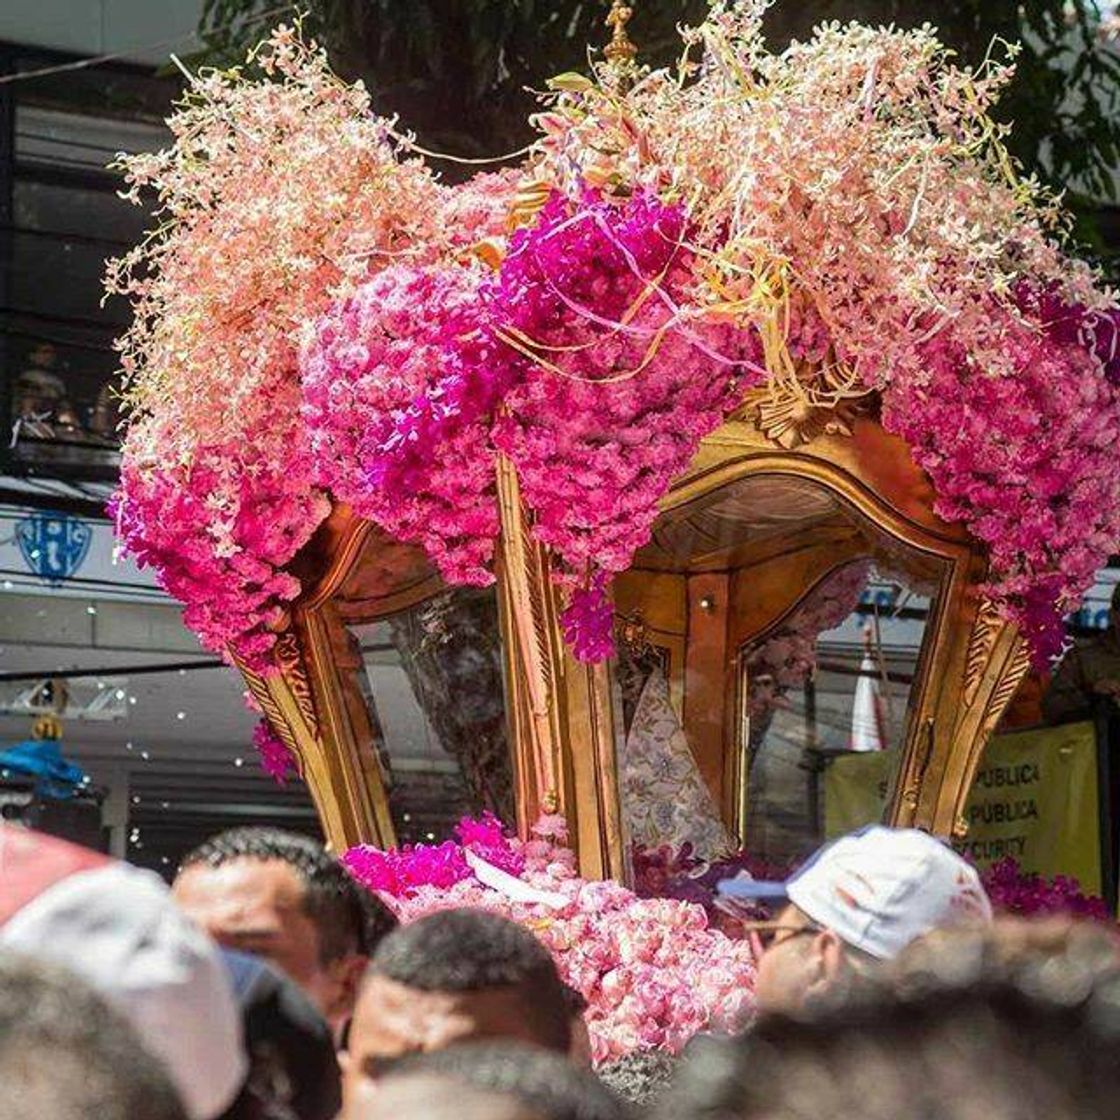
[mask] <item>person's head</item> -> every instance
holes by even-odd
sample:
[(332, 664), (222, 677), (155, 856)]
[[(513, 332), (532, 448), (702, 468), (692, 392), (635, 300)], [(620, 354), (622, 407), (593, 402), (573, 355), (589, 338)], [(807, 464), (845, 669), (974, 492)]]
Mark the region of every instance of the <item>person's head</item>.
[(355, 883), (343, 867), (311, 838), (273, 828), (247, 827), (223, 832), (186, 855), (172, 889), (181, 907), (223, 946), (257, 954), (280, 968), (304, 989), (335, 1031), (339, 1031), (352, 1012), (357, 988), (374, 940), (396, 923), (385, 907)]
[(286, 1120), (335, 1120), (341, 1103), (341, 1077), (330, 1028), (304, 991), (289, 977), (258, 957), (226, 949), (221, 953), (242, 1012), (249, 1074), (236, 1106), (222, 1120), (278, 1116)]
[(621, 1102), (588, 1071), (577, 1069), (563, 1057), (534, 1047), (494, 1042), (464, 1044), (438, 1052), (412, 1056), (397, 1063), (376, 1086), (367, 1085), (343, 1114), (342, 1120), (573, 1120), (622, 1120), (624, 1113)]
[(834, 1120), (893, 1120), (902, 1115), (932, 1120), (1100, 1120), (1114, 1116), (1120, 1087), (1120, 961), (1112, 935), (1100, 930), (1074, 930), (1059, 940), (1039, 941), (1032, 931), (1015, 931), (1010, 949), (1000, 928), (933, 935), (860, 984), (796, 1015), (765, 1015), (744, 1039), (709, 1045), (696, 1054), (656, 1114), (666, 1120), (788, 1120), (827, 1115)]
[(51, 342), (41, 341), (30, 351), (29, 358), (33, 366), (43, 369), (51, 369), (55, 365), (58, 355), (55, 347)]
[(1114, 636), (1120, 638), (1120, 581), (1114, 587), (1110, 602), (1110, 623)]
[(756, 997), (760, 1010), (792, 1009), (819, 997), (845, 978), (866, 972), (898, 955), (911, 942), (937, 929), (989, 924), (992, 909), (975, 870), (944, 844), (922, 831), (875, 826), (852, 833), (824, 847), (784, 884), (770, 884), (748, 879), (725, 880), (718, 887), (724, 898), (756, 901), (764, 899), (785, 904), (772, 922), (756, 923), (752, 935), (758, 966)]
[(6, 1120), (61, 1120), (186, 1120), (186, 1113), (163, 1066), (143, 1048), (127, 1021), (71, 972), (18, 955), (4, 953), (0, 957), (0, 1112)]
[(570, 1044), (569, 1015), (557, 969), (547, 950), (531, 933), (508, 919), (479, 910), (455, 909), (433, 913), (393, 932), (382, 942), (373, 958), (359, 998), (343, 1063), (345, 1093), (363, 1079), (375, 1078), (386, 1062), (410, 1053), (435, 1051), (462, 1041), (502, 1038), (534, 1045), (565, 1054)]
[(216, 947), (176, 906), (165, 884), (156, 876), (54, 838), (0, 823), (0, 949), (70, 968), (127, 1019), (143, 1047), (164, 1064), (191, 1120), (209, 1120), (223, 1113), (237, 1094), (246, 1073), (241, 1020), (228, 977)]
[(646, 1110), (656, 1103), (671, 1086), (680, 1060), (663, 1050), (646, 1050), (633, 1052), (600, 1067), (596, 1072), (603, 1083), (625, 1102)]
[(564, 983), (562, 987), (565, 1004), (568, 1012), (570, 1032), (569, 1057), (577, 1066), (590, 1067), (593, 1059), (591, 1038), (585, 1016), (588, 1006), (586, 998), (572, 985)]

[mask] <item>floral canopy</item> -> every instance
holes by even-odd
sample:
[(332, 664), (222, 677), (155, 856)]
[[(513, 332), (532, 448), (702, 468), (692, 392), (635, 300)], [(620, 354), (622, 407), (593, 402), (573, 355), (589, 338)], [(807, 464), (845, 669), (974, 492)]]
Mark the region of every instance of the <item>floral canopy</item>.
[(166, 151), (122, 159), (132, 199), (158, 198), (158, 225), (141, 245), (109, 267), (108, 290), (131, 298), (136, 316), (119, 344), (130, 413), (115, 517), (125, 549), (156, 571), (204, 642), (263, 672), (299, 583), (286, 567), (337, 502), (425, 550), (449, 583), (487, 584), (500, 523), (494, 481), (500, 456), (515, 466), (536, 538), (550, 548), (554, 578), (566, 592), (565, 634), (578, 657), (598, 660), (612, 649), (608, 582), (646, 541), (669, 483), (751, 388), (782, 382), (810, 412), (863, 398), (933, 481), (940, 517), (963, 522), (990, 552), (990, 596), (1045, 658), (1061, 646), (1061, 619), (1120, 540), (1120, 310), (1091, 268), (1065, 253), (1060, 205), (1014, 168), (989, 113), (1012, 69), (991, 59), (975, 72), (955, 66), (933, 33), (824, 24), (809, 41), (771, 55), (760, 40), (762, 0), (725, 1), (685, 37), (678, 68), (644, 72), (618, 56), (591, 75), (557, 77), (535, 122), (539, 135), (519, 166), (446, 186), (394, 122), (374, 116), (366, 90), (342, 83), (297, 28), (279, 27), (238, 70), (199, 72), (170, 123), (175, 142)]

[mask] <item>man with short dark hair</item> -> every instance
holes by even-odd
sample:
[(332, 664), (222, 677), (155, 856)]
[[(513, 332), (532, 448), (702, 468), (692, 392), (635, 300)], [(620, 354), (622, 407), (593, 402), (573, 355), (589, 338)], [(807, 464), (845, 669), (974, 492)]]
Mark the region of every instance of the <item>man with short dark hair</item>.
[(453, 909), (433, 913), (393, 932), (382, 943), (374, 956), (355, 1011), (347, 1054), (343, 1056), (344, 1100), (351, 1100), (363, 1080), (375, 1079), (386, 1063), (410, 1053), (434, 1051), (469, 1040), (502, 1039), (525, 1043), (566, 1054), (570, 1043), (569, 1014), (558, 972), (548, 951), (528, 930), (505, 918), (479, 910)]
[(0, 1116), (8, 1120), (187, 1120), (181, 1102), (161, 1063), (147, 1052), (127, 1021), (75, 975), (63, 969), (6, 952), (0, 956)]
[(338, 1038), (353, 1010), (358, 983), (375, 944), (397, 921), (378, 900), (364, 891), (315, 839), (275, 828), (247, 827), (227, 830), (186, 855), (172, 889), (178, 904), (221, 945), (261, 956), (287, 973), (308, 994)]
[(419, 1116), (427, 1120), (624, 1120), (624, 1106), (589, 1072), (575, 1068), (566, 1059), (538, 1048), (504, 1043), (485, 1042), (460, 1045), (441, 1051), (412, 1056), (397, 1062), (376, 1086), (366, 1085), (341, 1120), (405, 1120)]

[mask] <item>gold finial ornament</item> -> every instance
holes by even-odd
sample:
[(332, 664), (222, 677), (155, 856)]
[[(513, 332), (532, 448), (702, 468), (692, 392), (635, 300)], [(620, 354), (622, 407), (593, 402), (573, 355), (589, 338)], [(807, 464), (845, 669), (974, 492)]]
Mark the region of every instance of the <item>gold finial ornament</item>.
[(624, 0), (612, 0), (610, 11), (605, 21), (612, 30), (612, 38), (604, 49), (604, 54), (617, 82), (621, 84), (631, 79), (636, 69), (635, 63), (637, 48), (629, 37), (626, 28), (634, 13), (633, 7)]
[(39, 717), (33, 724), (32, 735), (33, 739), (40, 741), (45, 740), (58, 740), (62, 738), (63, 731), (61, 721), (54, 715), (47, 714)]
[(608, 27), (612, 28), (612, 38), (603, 52), (611, 64), (632, 63), (636, 57), (637, 49), (627, 34), (626, 27), (633, 15), (633, 8), (621, 0), (612, 0), (611, 9), (605, 21)]

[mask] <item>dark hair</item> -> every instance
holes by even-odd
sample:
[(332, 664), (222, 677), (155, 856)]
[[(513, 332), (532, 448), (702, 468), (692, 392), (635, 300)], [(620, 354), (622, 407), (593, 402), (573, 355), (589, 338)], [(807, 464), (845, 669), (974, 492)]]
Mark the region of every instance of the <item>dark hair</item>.
[(546, 1120), (622, 1120), (627, 1115), (623, 1104), (591, 1073), (577, 1068), (562, 1056), (534, 1047), (508, 1043), (480, 1042), (457, 1045), (443, 1050), (410, 1056), (394, 1063), (387, 1072), (385, 1081), (413, 1075), (429, 1075), (480, 1090), (512, 1097)]
[(145, 1050), (129, 1024), (98, 995), (71, 972), (12, 954), (0, 954), (0, 1093), (4, 1120), (79, 1120), (185, 1120), (185, 1112), (162, 1064)]
[(584, 1014), (588, 1008), (588, 1001), (580, 991), (568, 983), (562, 983), (562, 993), (569, 1016), (573, 1018)]
[(328, 853), (320, 843), (309, 837), (275, 828), (253, 826), (230, 829), (214, 836), (192, 851), (182, 861), (180, 870), (199, 865), (216, 868), (237, 860), (278, 861), (287, 864), (299, 875), (305, 885), (304, 910), (319, 931), (321, 963), (328, 964), (353, 952), (370, 954), (381, 939), (397, 925), (396, 919), (382, 902), (355, 882), (343, 866)]
[(566, 1052), (571, 1038), (570, 1017), (557, 969), (548, 951), (530, 932), (509, 919), (477, 909), (450, 909), (433, 913), (397, 929), (384, 939), (371, 961), (371, 972), (413, 989), (432, 992), (476, 992), (500, 987), (521, 994), (526, 1021), (532, 1024), (542, 1045)]
[(973, 931), (934, 935), (899, 959), (895, 966), (799, 1016), (765, 1015), (745, 1040), (705, 1046), (689, 1063), (656, 1114), (666, 1120), (787, 1120), (808, 1115), (827, 1115), (835, 1120), (892, 1120), (903, 1114), (930, 1120), (958, 1120), (980, 1114), (995, 1120), (1100, 1120), (1114, 1116), (1120, 1091), (1120, 966), (1114, 936), (1094, 930), (1075, 930), (1065, 938), (1040, 939), (1030, 923), (1014, 923), (1019, 932)]
[(672, 1083), (678, 1064), (678, 1059), (664, 1050), (646, 1050), (633, 1052), (600, 1067), (597, 1072), (603, 1083), (622, 1099), (632, 1105), (646, 1107), (656, 1102)]

